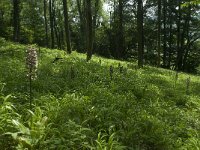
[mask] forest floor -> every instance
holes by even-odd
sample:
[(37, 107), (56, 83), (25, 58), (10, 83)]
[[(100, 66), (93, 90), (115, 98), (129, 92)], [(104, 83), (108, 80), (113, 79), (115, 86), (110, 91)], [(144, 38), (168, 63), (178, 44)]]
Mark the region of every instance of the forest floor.
[[(16, 44), (0, 39), (0, 145), (1, 149), (39, 149), (43, 150), (48, 149), (75, 149), (118, 150), (122, 149), (133, 150), (200, 150), (200, 77), (183, 73), (177, 73), (173, 71), (146, 66), (142, 69), (138, 69), (135, 63), (102, 58), (95, 55), (90, 62), (86, 62), (85, 55), (74, 52), (70, 55), (66, 55), (64, 51), (41, 48), (38, 52), (38, 61), (37, 78), (32, 81), (33, 107), (30, 111), (29, 102), (29, 81), (27, 76), (26, 61), (25, 57), (26, 53), (27, 45)], [(57, 57), (63, 58), (53, 63), (53, 60)]]

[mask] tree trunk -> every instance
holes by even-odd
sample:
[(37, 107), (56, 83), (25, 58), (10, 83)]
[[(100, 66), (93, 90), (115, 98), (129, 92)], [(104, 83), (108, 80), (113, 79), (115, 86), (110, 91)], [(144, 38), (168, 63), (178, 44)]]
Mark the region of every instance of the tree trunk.
[(20, 0), (13, 0), (13, 25), (14, 29), (13, 34), (13, 39), (15, 42), (19, 42), (20, 40)]
[(185, 71), (188, 71), (186, 67), (187, 65), (187, 61), (191, 45), (189, 33), (190, 29), (190, 25), (191, 15), (191, 5), (189, 5), (188, 8), (187, 12), (186, 25), (186, 38), (187, 42), (184, 48), (185, 51), (186, 49), (186, 51), (183, 57), (183, 68), (181, 68)]
[(45, 44), (47, 48), (48, 46), (48, 29), (47, 16), (46, 9), (47, 11), (47, 4), (46, 0), (44, 0), (43, 4), (44, 2), (44, 8), (43, 6), (44, 12), (44, 16), (45, 30)]
[(167, 66), (170, 70), (171, 65), (172, 55), (172, 51), (173, 37), (173, 27), (172, 29), (173, 25), (173, 14), (172, 16), (173, 10), (172, 12), (173, 7), (172, 9), (173, 3), (172, 5), (173, 0), (169, 0), (169, 50), (168, 61)]
[(86, 37), (87, 39), (87, 61), (88, 61), (90, 60), (92, 56), (93, 42), (93, 34), (92, 29), (93, 31), (92, 24), (92, 17), (91, 4), (91, 0), (86, 0), (86, 18), (87, 30), (86, 34), (87, 33)]
[(95, 0), (95, 10), (93, 18), (93, 49), (95, 52), (96, 48), (96, 26), (97, 28), (96, 22), (99, 9), (99, 0)]
[(56, 11), (54, 7), (53, 10), (53, 17), (54, 27), (53, 25), (55, 34), (57, 44), (57, 48), (60, 49), (61, 49), (61, 46), (59, 40), (59, 30), (57, 26), (56, 17), (55, 18), (56, 12), (54, 11)]
[(50, 23), (51, 37), (51, 48), (54, 49), (54, 25), (53, 16), (53, 12), (52, 9), (53, 11), (52, 7), (53, 9), (54, 0), (49, 0), (49, 9)]
[(157, 65), (159, 68), (161, 61), (161, 57), (160, 59), (161, 55), (160, 57), (161, 53), (161, 0), (158, 0), (158, 21), (157, 19), (158, 23), (157, 38), (157, 52), (158, 56)]
[(144, 53), (144, 40), (143, 25), (143, 4), (142, 0), (136, 0), (138, 1), (137, 12), (137, 24), (138, 40), (138, 67), (143, 67), (144, 61), (143, 63), (144, 55), (143, 57)]
[[(169, 35), (170, 33), (169, 38), (169, 49), (168, 62), (167, 66), (170, 70), (171, 65), (172, 51), (172, 45), (173, 37), (172, 24), (172, 18), (170, 18), (170, 26), (169, 33), (170, 31)], [(170, 16), (171, 16), (171, 15), (170, 14)]]
[(67, 51), (70, 55), (71, 53), (71, 49), (70, 34), (69, 24), (68, 9), (67, 0), (63, 0), (63, 4), (64, 14), (65, 28), (65, 35), (67, 47)]
[(77, 4), (78, 11), (79, 15), (80, 23), (80, 44), (81, 52), (85, 52), (86, 45), (85, 40), (85, 35), (86, 31), (85, 33), (86, 27), (84, 17), (85, 17), (84, 13), (85, 9), (85, 0), (84, 1), (80, 0), (76, 0)]
[(167, 40), (166, 25), (166, 6), (167, 8), (166, 4), (166, 0), (163, 0), (163, 35), (164, 33), (163, 42), (163, 67), (166, 68), (167, 64)]
[(123, 28), (123, 4), (122, 0), (119, 0), (119, 6), (118, 10), (119, 12), (118, 16), (119, 14), (118, 27), (118, 33), (117, 40), (118, 38), (117, 44), (118, 54), (118, 58), (121, 58), (125, 56), (123, 56), (124, 54), (124, 43)]
[(178, 10), (177, 25), (177, 56), (176, 65), (175, 69), (177, 70), (181, 70), (182, 68), (182, 59), (183, 55), (182, 51), (180, 47), (181, 37), (181, 1), (179, 0), (178, 5)]

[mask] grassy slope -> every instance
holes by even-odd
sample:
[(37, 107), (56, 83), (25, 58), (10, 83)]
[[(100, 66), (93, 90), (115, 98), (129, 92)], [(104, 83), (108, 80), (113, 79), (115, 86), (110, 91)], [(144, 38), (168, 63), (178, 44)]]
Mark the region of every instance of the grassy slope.
[[(109, 59), (105, 59), (94, 56), (91, 62), (87, 63), (83, 54), (74, 53), (67, 57), (63, 51), (46, 49), (42, 48), (39, 57), (38, 77), (33, 83), (34, 103), (36, 107), (35, 112), (36, 121), (41, 122), (44, 116), (48, 117), (47, 122), (43, 124), (45, 129), (35, 126), (27, 125), (28, 120), (27, 111), (29, 102), (28, 97), (28, 85), (25, 66), (25, 52), (26, 46), (22, 45), (16, 45), (9, 42), (1, 41), (0, 52), (0, 94), (5, 96), (9, 94), (13, 95), (9, 100), (16, 107), (16, 111), (20, 116), (10, 113), (11, 119), (15, 118), (26, 126), (30, 130), (36, 129), (39, 133), (30, 137), (40, 139), (39, 149), (59, 147), (61, 149), (71, 148), (78, 149), (89, 148), (109, 147), (109, 140), (113, 145), (114, 149), (124, 149), (120, 145), (126, 146), (126, 149), (196, 149), (200, 148), (200, 123), (199, 119), (200, 115), (200, 77), (181, 73), (179, 73), (177, 83), (175, 84), (176, 73), (172, 71), (145, 66), (143, 69), (135, 69), (135, 63), (120, 62), (127, 70), (120, 74), (118, 67), (119, 61)], [(7, 132), (23, 130), (11, 122), (8, 129), (0, 116), (0, 122), (5, 128), (0, 130), (0, 134)], [(186, 94), (186, 80), (189, 76), (191, 79), (189, 95)], [(110, 65), (114, 66), (113, 80), (110, 79), (109, 70)], [(52, 61), (57, 56), (65, 58), (53, 64)], [(73, 66), (75, 77), (71, 80), (71, 66)], [(38, 143), (33, 141), (30, 145), (38, 148)], [(3, 143), (3, 147), (10, 147), (9, 143)], [(18, 141), (20, 145), (26, 147), (23, 143)], [(2, 106), (0, 111), (5, 113)], [(100, 58), (102, 63), (98, 63)], [(14, 141), (12, 145), (17, 145)], [(2, 142), (0, 139), (0, 146)]]

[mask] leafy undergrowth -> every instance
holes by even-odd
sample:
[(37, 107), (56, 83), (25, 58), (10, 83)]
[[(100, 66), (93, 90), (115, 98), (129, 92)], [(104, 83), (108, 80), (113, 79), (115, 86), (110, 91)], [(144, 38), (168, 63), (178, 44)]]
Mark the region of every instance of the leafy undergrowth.
[[(73, 52), (70, 56), (59, 50), (52, 50), (41, 48), (39, 52), (39, 62), (37, 79), (33, 81), (33, 94), (34, 98), (33, 102), (34, 106), (32, 111), (29, 110), (29, 83), (26, 75), (27, 71), (25, 67), (25, 51), (27, 46), (23, 45), (15, 44), (0, 39), (0, 104), (0, 145), (1, 149), (39, 149), (43, 150), (48, 149), (75, 149), (114, 150), (126, 149), (131, 150), (196, 150), (200, 149), (200, 77), (172, 71), (145, 66), (142, 70), (137, 68), (135, 63), (125, 62), (102, 58), (96, 56), (89, 62), (85, 62), (85, 55)], [(62, 59), (52, 64), (55, 57), (62, 57)], [(110, 66), (114, 68), (111, 80), (110, 73)], [(124, 67), (120, 69), (119, 64)]]

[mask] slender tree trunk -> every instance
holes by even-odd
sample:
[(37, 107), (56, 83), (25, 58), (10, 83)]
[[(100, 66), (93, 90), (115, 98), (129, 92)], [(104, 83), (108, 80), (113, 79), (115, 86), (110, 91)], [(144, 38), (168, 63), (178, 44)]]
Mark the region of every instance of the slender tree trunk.
[(189, 11), (187, 13), (186, 24), (186, 28), (187, 32), (186, 30), (186, 36), (187, 44), (186, 44), (184, 49), (186, 50), (186, 51), (183, 58), (183, 70), (188, 71), (186, 70), (187, 68), (186, 69), (187, 64), (187, 60), (189, 53), (191, 44), (190, 39), (189, 33), (190, 31), (190, 27), (191, 13), (191, 6), (190, 4), (187, 11)]
[(53, 2), (52, 9), (52, 13), (53, 23), (54, 37), (54, 46), (55, 48), (59, 48), (58, 39), (58, 32), (59, 32), (57, 28), (56, 19), (56, 12), (55, 7)]
[(43, 4), (44, 2), (44, 16), (45, 30), (45, 44), (47, 48), (48, 46), (48, 29), (47, 16), (46, 9), (47, 11), (47, 4), (46, 0), (44, 0)]
[(123, 56), (124, 54), (124, 43), (123, 28), (123, 0), (119, 0), (119, 6), (118, 10), (119, 12), (118, 16), (119, 14), (118, 25), (118, 37), (117, 35), (118, 39), (117, 43), (118, 53), (118, 58), (121, 58), (125, 56)]
[(189, 69), (185, 67), (187, 67), (187, 61), (190, 49), (190, 43), (187, 47), (184, 57), (183, 62), (183, 70), (185, 71), (189, 71), (186, 69)]
[(63, 0), (63, 4), (64, 14), (65, 28), (65, 35), (67, 47), (67, 51), (70, 55), (71, 53), (71, 49), (70, 34), (69, 24), (68, 9), (67, 0)]
[(58, 48), (61, 49), (62, 49), (61, 37), (60, 34), (61, 32), (58, 28), (57, 26), (58, 34), (58, 41), (57, 39), (58, 43)]
[(53, 18), (53, 23), (54, 21), (53, 27), (56, 39), (57, 48), (60, 49), (61, 49), (61, 44), (59, 38), (59, 30), (56, 19), (56, 10), (54, 6), (54, 4), (52, 8)]
[(61, 49), (65, 49), (64, 44), (65, 46), (64, 42), (65, 44), (64, 37), (64, 31), (63, 27), (60, 28), (59, 37), (61, 48)]
[(54, 27), (53, 14), (53, 10), (52, 12), (53, 8), (54, 0), (49, 0), (49, 8), (50, 22), (51, 38), (51, 48), (53, 49), (55, 47), (54, 42), (55, 38), (54, 40)]
[(177, 56), (176, 65), (175, 69), (177, 70), (181, 70), (182, 68), (182, 51), (180, 47), (181, 37), (181, 0), (179, 0), (178, 3), (178, 10), (177, 25)]
[(87, 29), (87, 33), (86, 31), (87, 35), (86, 34), (87, 38), (87, 61), (88, 61), (90, 60), (92, 56), (93, 42), (93, 34), (92, 29), (93, 31), (92, 24), (92, 17), (91, 4), (91, 0), (86, 0), (86, 19)]
[(164, 33), (163, 42), (163, 67), (166, 68), (167, 64), (167, 34), (166, 31), (167, 33), (166, 29), (167, 31), (166, 26), (166, 6), (167, 8), (166, 4), (166, 0), (163, 0), (163, 35)]
[(172, 5), (173, 0), (169, 0), (169, 27), (170, 25), (169, 30), (169, 49), (168, 62), (167, 66), (170, 70), (171, 65), (172, 53), (173, 36), (173, 27), (172, 29), (173, 25), (173, 17), (172, 12), (173, 14), (172, 7), (173, 3)]
[(13, 25), (14, 29), (13, 34), (13, 39), (15, 42), (19, 42), (20, 40), (20, 0), (13, 0)]
[(117, 3), (116, 5), (117, 1), (116, 3), (117, 0), (112, 0), (114, 1), (113, 4), (114, 2), (113, 9), (114, 9), (113, 16), (113, 20), (111, 34), (111, 46), (112, 50), (111, 48), (112, 55), (116, 58), (117, 58), (119, 54), (117, 53), (119, 52), (117, 47), (118, 45), (118, 39), (117, 41), (118, 35), (117, 36), (118, 32), (117, 34), (116, 31), (117, 26), (116, 28), (117, 22), (117, 7), (116, 9)]
[(59, 29), (57, 27), (55, 16), (55, 10), (53, 10), (53, 16), (54, 26), (53, 26), (56, 39), (57, 48), (60, 49), (59, 37), (58, 33), (59, 35)]
[(138, 1), (137, 10), (137, 24), (138, 40), (138, 67), (143, 67), (144, 62), (143, 58), (144, 60), (144, 39), (143, 24), (143, 1), (141, 0), (136, 0)]
[(96, 22), (99, 9), (99, 0), (95, 0), (95, 12), (93, 18), (93, 49), (95, 52), (96, 48), (96, 29), (97, 25)]
[(4, 11), (2, 10), (0, 10), (0, 20), (3, 21), (4, 19)]
[(170, 33), (169, 38), (169, 50), (168, 61), (168, 65), (167, 65), (169, 69), (171, 67), (171, 63), (172, 51), (172, 43), (173, 39), (173, 35), (172, 31), (173, 33), (172, 28), (172, 18), (170, 18), (170, 30), (169, 28), (170, 32), (169, 35)]
[(78, 11), (79, 15), (80, 23), (80, 44), (81, 52), (85, 52), (86, 47), (86, 43), (84, 42), (86, 42), (84, 37), (86, 32), (84, 31), (86, 30), (85, 19), (84, 20), (85, 16), (84, 12), (85, 10), (85, 0), (84, 1), (80, 0), (76, 0), (77, 4)]
[(5, 31), (4, 27), (5, 29), (4, 22), (4, 11), (0, 10), (0, 36), (3, 36), (4, 34), (4, 29)]
[(161, 0), (158, 0), (158, 24), (157, 39), (157, 52), (158, 56), (157, 65), (159, 68), (161, 61)]

